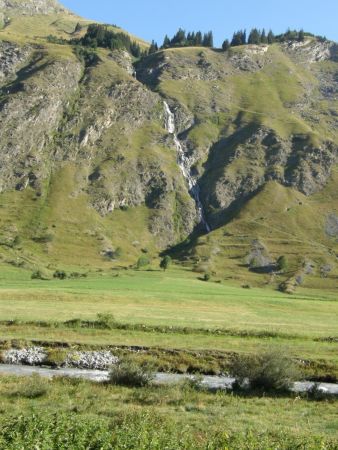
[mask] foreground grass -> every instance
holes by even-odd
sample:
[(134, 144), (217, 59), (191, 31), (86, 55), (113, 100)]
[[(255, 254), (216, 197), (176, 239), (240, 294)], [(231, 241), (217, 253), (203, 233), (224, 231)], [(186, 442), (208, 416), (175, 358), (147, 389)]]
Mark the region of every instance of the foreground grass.
[[(24, 434), (33, 448), (34, 438), (52, 442), (53, 437), (61, 440), (59, 431), (67, 428), (66, 424), (70, 423), (71, 436), (76, 436), (81, 428), (82, 438), (77, 437), (79, 446), (75, 447), (65, 445), (63, 448), (225, 448), (262, 449), (275, 448), (334, 449), (338, 438), (337, 400), (312, 401), (298, 397), (241, 396), (222, 392), (212, 393), (196, 390), (187, 384), (164, 387), (150, 387), (139, 389), (96, 384), (78, 380), (57, 379), (52, 381), (43, 380), (37, 377), (27, 378), (1, 377), (0, 382), (0, 409), (2, 416), (0, 423), (0, 442), (5, 429), (4, 424), (10, 417), (23, 416), (24, 418), (11, 422), (12, 428), (5, 437), (14, 435), (19, 443), (20, 432)], [(124, 441), (124, 446), (117, 440), (118, 446), (85, 447), (81, 445), (85, 431), (91, 430), (92, 438), (104, 437), (111, 442), (119, 436), (119, 427), (129, 439)], [(27, 417), (34, 415), (34, 426)], [(50, 448), (57, 448), (50, 444)]]

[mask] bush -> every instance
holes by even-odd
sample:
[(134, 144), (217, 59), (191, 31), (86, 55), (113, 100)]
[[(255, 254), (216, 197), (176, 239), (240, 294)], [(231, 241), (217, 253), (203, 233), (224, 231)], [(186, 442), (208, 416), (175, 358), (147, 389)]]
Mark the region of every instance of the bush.
[(67, 278), (67, 275), (65, 271), (61, 270), (58, 270), (54, 272), (53, 277), (57, 279), (63, 280)]
[(54, 367), (58, 367), (62, 366), (65, 362), (67, 358), (68, 351), (64, 349), (57, 348), (53, 348), (48, 350), (47, 358), (46, 363), (49, 364)]
[(277, 261), (277, 264), (278, 270), (285, 272), (288, 268), (288, 262), (285, 256), (280, 256)]
[(172, 262), (171, 256), (167, 255), (161, 260), (160, 264), (160, 268), (164, 270), (165, 271), (167, 270)]
[(37, 270), (32, 273), (31, 278), (33, 280), (46, 280), (49, 279), (45, 276), (43, 274), (40, 270)]
[(116, 323), (116, 321), (113, 315), (114, 314), (106, 313), (101, 313), (97, 314), (97, 324), (104, 328), (109, 329), (111, 329), (115, 327)]
[(150, 263), (150, 261), (148, 257), (144, 255), (140, 256), (137, 262), (136, 267), (138, 269), (148, 266)]
[(125, 359), (125, 360), (111, 368), (109, 376), (109, 382), (114, 385), (120, 385), (130, 387), (142, 387), (146, 386), (150, 384), (154, 377), (154, 372), (153, 367), (147, 364), (141, 366), (137, 364), (131, 360)]
[(32, 240), (37, 243), (49, 243), (53, 241), (54, 237), (52, 234), (48, 233), (40, 235), (37, 235), (32, 237)]
[(247, 355), (238, 355), (232, 362), (229, 369), (231, 374), (235, 377), (238, 384), (242, 388), (248, 381), (251, 388), (269, 390), (285, 391), (290, 389), (299, 376), (299, 373), (295, 365), (282, 349), (277, 350), (270, 350), (261, 354)]
[(28, 379), (21, 380), (23, 382), (18, 384), (16, 390), (12, 394), (13, 396), (34, 399), (42, 397), (47, 394), (48, 390), (48, 381), (42, 378), (38, 374), (34, 374)]
[(205, 273), (203, 277), (203, 281), (207, 282), (210, 281), (211, 277), (212, 276), (208, 273)]

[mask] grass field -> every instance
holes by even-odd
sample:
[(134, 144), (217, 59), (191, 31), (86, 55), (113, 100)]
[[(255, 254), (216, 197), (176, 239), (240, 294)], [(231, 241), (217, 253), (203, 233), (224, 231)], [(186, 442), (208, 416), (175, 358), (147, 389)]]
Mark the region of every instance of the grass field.
[[(271, 347), (287, 349), (293, 357), (324, 364), (326, 373), (337, 375), (338, 371), (338, 355), (336, 339), (338, 335), (338, 302), (334, 291), (299, 290), (297, 294), (288, 295), (269, 289), (246, 289), (221, 283), (199, 281), (198, 275), (174, 266), (165, 273), (158, 270), (148, 271), (115, 271), (89, 274), (87, 278), (48, 281), (30, 280), (30, 272), (13, 268), (3, 270), (0, 279), (0, 337), (3, 341), (16, 340), (74, 344), (86, 346), (140, 346), (154, 348), (194, 351), (214, 351), (228, 353), (253, 352)], [(102, 329), (86, 327), (69, 327), (63, 323), (75, 319), (95, 321), (98, 314), (112, 314), (119, 324), (125, 324), (127, 328)], [(176, 327), (173, 332), (148, 329), (152, 327)], [(48, 327), (39, 326), (40, 321), (50, 323)], [(149, 327), (143, 330), (134, 326), (141, 324)], [(14, 324), (9, 325), (4, 322), (15, 320)], [(189, 327), (188, 333), (183, 327)]]
[(299, 290), (297, 294), (288, 295), (267, 289), (245, 289), (229, 285), (225, 283), (201, 282), (193, 272), (175, 268), (165, 273), (158, 271), (126, 271), (94, 274), (85, 279), (58, 281), (39, 281), (30, 280), (31, 273), (14, 269), (3, 273), (0, 279), (0, 308), (2, 321), (15, 319), (28, 320), (64, 321), (76, 318), (93, 319), (99, 313), (112, 313), (119, 322), (214, 328), (219, 327), (241, 330), (271, 330), (295, 335), (319, 337), (334, 336), (338, 335), (338, 300), (335, 291), (322, 293), (308, 290)]

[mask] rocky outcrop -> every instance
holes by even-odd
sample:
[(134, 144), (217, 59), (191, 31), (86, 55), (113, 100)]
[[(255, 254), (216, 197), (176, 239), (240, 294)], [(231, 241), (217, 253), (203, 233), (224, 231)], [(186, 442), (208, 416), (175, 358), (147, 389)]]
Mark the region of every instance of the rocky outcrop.
[(48, 173), (52, 157), (49, 147), (53, 141), (53, 136), (72, 93), (76, 91), (82, 72), (82, 66), (73, 59), (63, 59), (52, 61), (45, 60), (42, 54), (36, 54), (34, 61), (23, 69), (20, 76), (10, 84), (2, 88), (3, 96), (0, 103), (0, 124), (2, 135), (0, 146), (0, 191), (7, 189), (14, 189), (21, 190), (30, 185), (34, 186)]
[(325, 40), (325, 41), (314, 39), (307, 39), (302, 42), (294, 41), (290, 41), (283, 44), (282, 47), (285, 51), (299, 63), (301, 62), (308, 64), (329, 60), (331, 59), (336, 61), (338, 53), (338, 46), (334, 42)]
[(327, 235), (331, 237), (338, 238), (338, 214), (334, 213), (330, 213), (332, 214), (329, 214), (326, 220), (325, 227), (325, 231)]
[(16, 75), (16, 73), (20, 67), (22, 65), (26, 62), (32, 50), (29, 46), (21, 47), (10, 42), (1, 41), (0, 44), (0, 86), (12, 77)]
[(68, 354), (65, 361), (62, 365), (66, 367), (74, 367), (82, 369), (101, 370), (106, 370), (119, 362), (119, 359), (115, 356), (109, 351), (76, 351)]
[(219, 142), (211, 149), (205, 173), (201, 180), (202, 195), (204, 203), (209, 205), (210, 210), (218, 211), (213, 220), (223, 220), (223, 213), (230, 208), (245, 200), (258, 191), (267, 181), (275, 180), (286, 186), (291, 186), (306, 195), (314, 194), (325, 186), (330, 176), (332, 168), (337, 160), (338, 148), (332, 141), (325, 142), (319, 147), (313, 145), (307, 136), (294, 136), (290, 139), (282, 139), (271, 130), (259, 128), (249, 138), (239, 139), (241, 134), (245, 136), (245, 130), (240, 130), (233, 136)]
[(16, 349), (11, 349), (4, 352), (2, 358), (4, 363), (9, 364), (21, 365), (19, 364), (27, 365), (41, 365), (46, 360), (47, 356), (47, 352), (41, 347), (30, 347), (32, 348)]
[(40, 14), (43, 15), (57, 13), (65, 12), (68, 10), (62, 6), (57, 0), (0, 0), (0, 11), (7, 15), (11, 16), (15, 14), (26, 15), (36, 15)]

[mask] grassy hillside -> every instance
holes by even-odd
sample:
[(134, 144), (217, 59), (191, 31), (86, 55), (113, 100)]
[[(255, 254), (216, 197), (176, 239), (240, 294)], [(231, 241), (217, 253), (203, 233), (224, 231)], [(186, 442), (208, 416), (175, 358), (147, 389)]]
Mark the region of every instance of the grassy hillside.
[[(337, 173), (336, 166), (337, 142), (335, 80), (336, 63), (334, 47), (311, 38), (301, 45), (278, 44), (232, 48), (227, 52), (206, 48), (176, 48), (158, 52), (137, 62), (125, 52), (97, 49), (93, 60), (73, 46), (48, 42), (47, 35), (66, 40), (83, 36), (89, 22), (65, 10), (51, 14), (29, 16), (14, 14), (0, 33), (6, 56), (0, 99), (7, 108), (1, 120), (4, 138), (2, 144), (3, 164), (0, 221), (0, 252), (3, 261), (32, 271), (38, 268), (50, 275), (55, 267), (104, 269), (133, 265), (143, 253), (153, 259), (168, 248), (183, 266), (240, 285), (277, 288), (284, 284), (285, 291), (294, 291), (300, 277), (304, 286), (333, 289), (337, 286)], [(185, 180), (177, 164), (177, 155), (173, 140), (165, 131), (164, 98), (175, 115), (176, 127), (192, 173), (199, 185), (205, 214), (213, 231), (207, 236), (197, 224), (197, 214)], [(248, 259), (256, 242), (262, 247), (271, 266), (283, 255), (288, 258), (288, 270), (275, 275), (248, 269)], [(144, 50), (148, 45), (135, 38)], [(322, 267), (331, 267), (324, 275)]]

